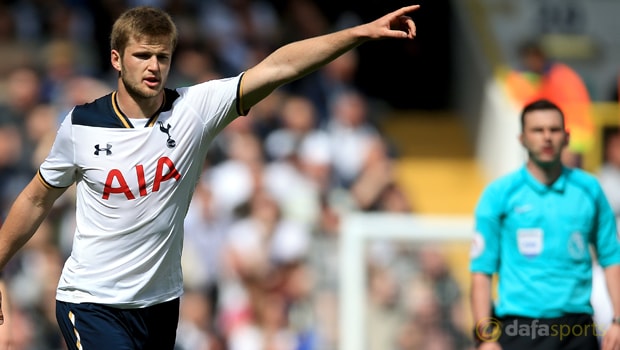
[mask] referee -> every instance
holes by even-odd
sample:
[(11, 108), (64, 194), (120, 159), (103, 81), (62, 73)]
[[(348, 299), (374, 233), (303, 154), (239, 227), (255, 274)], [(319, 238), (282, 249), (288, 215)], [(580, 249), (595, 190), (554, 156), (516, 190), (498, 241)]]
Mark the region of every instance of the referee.
[[(602, 350), (620, 349), (620, 247), (614, 214), (596, 178), (580, 169), (565, 167), (561, 161), (561, 153), (569, 142), (569, 133), (565, 128), (564, 115), (558, 106), (547, 100), (539, 100), (526, 105), (522, 112), (520, 141), (529, 156), (523, 167), (490, 183), (483, 192), (475, 211), (475, 234), (471, 250), (471, 306), (475, 324), (474, 335), (480, 350), (498, 349), (511, 350), (558, 350), (563, 349), (600, 350), (597, 337), (603, 335)], [(591, 303), (593, 253), (605, 271), (605, 276), (615, 315), (610, 328), (602, 329), (593, 322)], [(497, 302), (492, 300), (494, 275), (498, 276)]]

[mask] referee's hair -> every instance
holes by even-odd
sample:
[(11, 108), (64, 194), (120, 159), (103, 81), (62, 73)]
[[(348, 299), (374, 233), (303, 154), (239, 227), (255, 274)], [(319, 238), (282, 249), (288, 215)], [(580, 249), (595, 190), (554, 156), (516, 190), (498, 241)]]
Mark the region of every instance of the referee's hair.
[(542, 110), (555, 110), (560, 114), (563, 128), (565, 125), (565, 117), (563, 112), (561, 108), (556, 104), (547, 99), (539, 99), (531, 102), (524, 106), (523, 110), (522, 110), (520, 119), (521, 121), (521, 130), (523, 131), (525, 123), (525, 115), (533, 111)]

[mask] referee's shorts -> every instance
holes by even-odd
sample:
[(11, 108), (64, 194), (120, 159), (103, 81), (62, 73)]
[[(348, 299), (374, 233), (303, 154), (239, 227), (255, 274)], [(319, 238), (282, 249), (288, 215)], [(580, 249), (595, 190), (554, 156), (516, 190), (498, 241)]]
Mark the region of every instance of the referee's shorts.
[(78, 304), (56, 301), (56, 316), (58, 324), (69, 350), (173, 350), (176, 338), (176, 331), (179, 319), (179, 298), (167, 302), (144, 308), (134, 309), (121, 309), (93, 303), (82, 303)]
[(595, 324), (590, 314), (568, 314), (561, 317), (553, 318), (531, 318), (515, 316), (508, 316), (499, 318), (501, 326), (501, 333), (498, 340), (503, 350), (566, 350), (570, 349), (587, 350), (599, 350), (598, 337), (603, 335), (606, 330)]

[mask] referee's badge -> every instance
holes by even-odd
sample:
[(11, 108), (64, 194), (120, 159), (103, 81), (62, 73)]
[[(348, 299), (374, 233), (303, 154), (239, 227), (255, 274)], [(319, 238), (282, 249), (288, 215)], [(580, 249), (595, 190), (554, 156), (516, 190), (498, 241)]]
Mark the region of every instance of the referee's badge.
[(571, 257), (575, 260), (581, 260), (586, 257), (586, 253), (587, 246), (584, 239), (583, 235), (579, 232), (573, 232), (568, 242), (568, 251)]
[(532, 258), (540, 255), (543, 250), (543, 238), (544, 236), (542, 228), (527, 228), (523, 229), (517, 229), (517, 239), (518, 249), (521, 254), (529, 258)]
[(169, 124), (168, 123), (165, 127), (163, 123), (164, 122), (158, 121), (159, 126), (159, 130), (167, 135), (168, 138), (167, 139), (166, 143), (168, 148), (174, 148), (176, 145), (176, 141), (173, 139), (172, 138), (169, 132), (170, 128), (171, 130), (171, 125)]
[(475, 232), (475, 233), (472, 240), (470, 248), (470, 258), (474, 259), (480, 256), (483, 252), (485, 248), (485, 242), (484, 238), (482, 234), (478, 232)]

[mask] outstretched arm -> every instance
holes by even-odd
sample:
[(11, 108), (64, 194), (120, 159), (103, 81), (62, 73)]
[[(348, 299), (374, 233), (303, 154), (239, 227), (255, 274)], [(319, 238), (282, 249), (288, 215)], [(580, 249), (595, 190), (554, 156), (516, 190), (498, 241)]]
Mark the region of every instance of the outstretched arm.
[(247, 70), (243, 78), (241, 88), (241, 103), (245, 112), (277, 88), (282, 85), (300, 78), (312, 72), (328, 63), (344, 53), (370, 40), (393, 38), (398, 39), (413, 39), (416, 34), (416, 28), (413, 21), (407, 14), (418, 9), (420, 5), (411, 5), (392, 12), (374, 21), (328, 34), (294, 42), (281, 47), (275, 51), (255, 66)]

